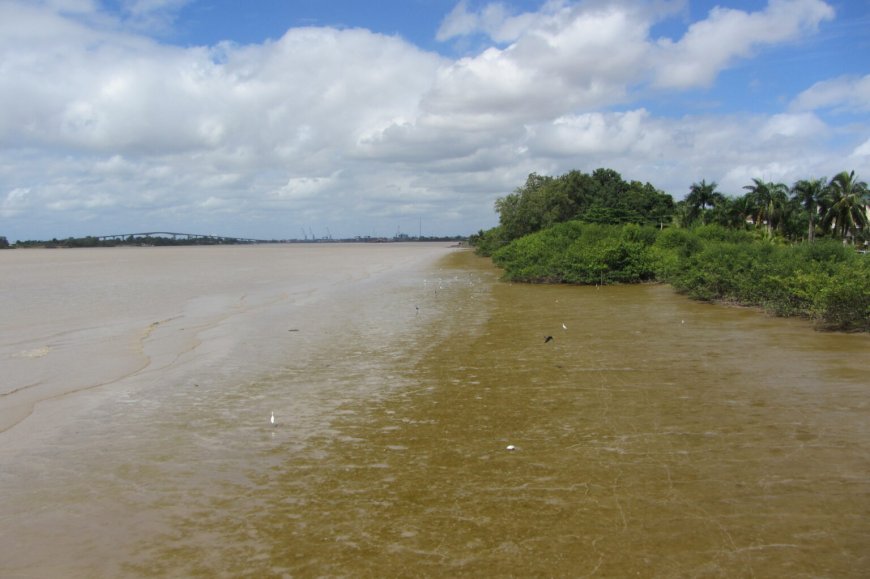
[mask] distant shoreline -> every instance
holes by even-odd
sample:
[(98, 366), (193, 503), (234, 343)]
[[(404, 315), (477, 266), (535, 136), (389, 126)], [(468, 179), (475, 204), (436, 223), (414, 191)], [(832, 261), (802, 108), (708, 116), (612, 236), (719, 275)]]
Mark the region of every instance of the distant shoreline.
[(62, 239), (17, 241), (7, 245), (4, 249), (58, 249), (92, 247), (151, 247), (184, 246), (249, 245), (291, 244), (380, 243), (436, 242), (455, 242), (466, 245), (468, 238), (464, 236), (420, 236), (414, 237), (402, 235), (390, 238), (384, 237), (373, 237), (302, 239), (267, 240), (182, 233), (159, 232), (151, 234), (139, 234), (83, 237)]

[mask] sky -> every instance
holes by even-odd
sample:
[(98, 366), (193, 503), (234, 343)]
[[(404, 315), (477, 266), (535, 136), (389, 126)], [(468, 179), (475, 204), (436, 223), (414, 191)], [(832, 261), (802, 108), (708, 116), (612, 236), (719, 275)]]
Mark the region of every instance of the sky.
[(557, 176), (572, 170), (616, 169), (627, 180), (648, 181), (680, 201), (698, 180), (715, 181), (723, 194), (740, 195), (753, 178), (787, 183), (854, 170), (860, 179), (870, 180), (870, 0), (503, 0), (246, 0), (0, 0), (0, 234), (11, 241), (164, 231), (270, 239), (321, 236), (466, 235), (498, 224), (493, 202), (522, 186), (530, 173)]

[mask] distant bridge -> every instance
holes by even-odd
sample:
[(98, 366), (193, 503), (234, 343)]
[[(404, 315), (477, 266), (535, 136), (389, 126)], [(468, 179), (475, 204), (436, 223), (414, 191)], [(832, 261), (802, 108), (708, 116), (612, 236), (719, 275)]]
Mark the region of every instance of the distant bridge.
[(100, 236), (95, 237), (100, 241), (117, 240), (124, 241), (130, 238), (137, 238), (160, 237), (169, 238), (175, 240), (193, 240), (202, 239), (213, 240), (217, 242), (252, 243), (274, 243), (276, 240), (268, 240), (223, 236), (174, 232), (156, 231), (154, 232), (148, 232), (117, 234)]

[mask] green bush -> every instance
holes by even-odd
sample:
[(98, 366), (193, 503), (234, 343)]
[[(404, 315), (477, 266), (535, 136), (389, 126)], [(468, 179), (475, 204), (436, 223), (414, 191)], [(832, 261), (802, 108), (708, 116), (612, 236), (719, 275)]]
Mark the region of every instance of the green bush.
[(503, 227), (498, 226), (485, 231), (482, 230), (477, 234), (470, 236), (469, 241), (475, 247), (475, 251), (478, 255), (485, 256), (490, 256), (501, 247), (505, 246), (508, 242), (505, 235)]
[(656, 233), (654, 229), (630, 225), (625, 227), (608, 225), (583, 223), (574, 221), (559, 224), (547, 229), (516, 240), (493, 255), (494, 262), (505, 270), (505, 278), (516, 281), (587, 284), (633, 283), (655, 279), (656, 257), (651, 248)]
[(505, 279), (536, 283), (602, 284), (664, 281), (694, 299), (730, 302), (760, 307), (775, 315), (805, 317), (817, 321), (820, 327), (841, 330), (870, 331), (870, 257), (861, 255), (837, 242), (824, 241), (790, 246), (755, 240), (747, 233), (710, 225), (691, 230), (671, 228), (662, 231), (632, 224), (623, 226), (583, 223), (571, 220), (505, 244), (493, 254), (493, 261), (505, 270)]
[(866, 332), (870, 330), (870, 262), (866, 257), (860, 257), (853, 263), (844, 264), (836, 274), (830, 278), (830, 283), (818, 293), (816, 303), (819, 321), (822, 326), (829, 329)]
[(669, 282), (678, 290), (696, 299), (729, 301), (762, 308), (778, 316), (799, 316), (817, 320), (821, 326), (832, 329), (869, 331), (870, 317), (870, 261), (835, 242), (782, 246), (761, 242), (755, 243), (722, 241), (709, 235), (701, 250), (687, 255), (678, 244), (671, 254), (659, 259), (658, 279)]
[(754, 239), (751, 233), (747, 231), (738, 229), (728, 228), (715, 224), (701, 225), (692, 231), (700, 240), (707, 241), (716, 241), (726, 243), (751, 243)]
[(700, 250), (703, 246), (701, 240), (689, 230), (681, 228), (672, 227), (664, 230), (657, 237), (655, 245), (661, 249), (673, 251), (682, 256), (688, 256)]

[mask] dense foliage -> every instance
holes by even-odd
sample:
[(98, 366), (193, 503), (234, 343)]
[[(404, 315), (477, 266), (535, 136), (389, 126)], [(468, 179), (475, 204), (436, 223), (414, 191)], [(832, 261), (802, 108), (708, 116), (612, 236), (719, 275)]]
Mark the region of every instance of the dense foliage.
[[(738, 239), (717, 235), (715, 226), (706, 226), (690, 233), (685, 243), (677, 243), (670, 251), (676, 251), (675, 255), (663, 254), (658, 277), (693, 298), (705, 300), (720, 300), (763, 308), (770, 313), (783, 316), (802, 316), (818, 321), (820, 325), (832, 329), (870, 331), (870, 257), (859, 253), (837, 241), (826, 240), (811, 244), (782, 245), (756, 242), (749, 237)], [(673, 243), (671, 229), (661, 234), (659, 247)]]
[(844, 171), (831, 179), (800, 180), (791, 188), (755, 178), (742, 197), (729, 198), (717, 191), (717, 183), (693, 183), (686, 199), (678, 203), (648, 184), (626, 183), (615, 172), (600, 168), (590, 176), (576, 171), (557, 178), (531, 175), (524, 186), (496, 203), (500, 225), (470, 238), (480, 254), (491, 255), (495, 263), (504, 269), (506, 279), (536, 283), (606, 284), (663, 281), (695, 299), (724, 301), (759, 307), (777, 315), (808, 317), (831, 329), (870, 331), (870, 256), (855, 250), (854, 245), (866, 244), (870, 235), (867, 210), (870, 200), (867, 184)]
[(540, 232), (523, 237), (499, 249), (493, 256), (494, 262), (505, 270), (506, 278), (514, 281), (591, 284), (628, 283), (653, 280), (655, 276), (655, 259), (652, 248), (656, 235), (655, 228), (633, 225), (620, 226), (583, 223), (576, 221), (556, 225)]
[(636, 181), (626, 182), (617, 171), (602, 168), (594, 171), (591, 175), (578, 171), (572, 171), (559, 177), (549, 177), (531, 174), (524, 185), (496, 202), (496, 210), (499, 214), (500, 227), (477, 235), (486, 239), (480, 240), (493, 248), (558, 223), (578, 219), (590, 223), (617, 224), (627, 223), (646, 224), (670, 223), (674, 215), (675, 205), (672, 197), (649, 184)]
[(816, 320), (821, 326), (834, 329), (870, 331), (870, 257), (860, 254), (838, 242), (827, 240), (813, 244), (785, 245), (758, 242), (747, 232), (729, 230), (716, 225), (701, 226), (694, 229), (669, 228), (661, 231), (651, 227), (589, 224), (574, 221), (560, 224), (516, 240), (493, 253), (493, 261), (505, 270), (505, 278), (513, 281), (588, 284), (632, 283), (663, 280), (693, 298), (708, 301), (723, 301), (758, 307), (777, 315), (800, 316)]
[(499, 226), (472, 236), (472, 241), (483, 255), (489, 255), (497, 248), (523, 236), (562, 222), (577, 220), (588, 223), (693, 226), (715, 224), (728, 228), (754, 231), (759, 238), (812, 242), (817, 237), (827, 237), (855, 244), (870, 243), (870, 219), (868, 215), (870, 188), (852, 172), (842, 171), (829, 180), (822, 178), (799, 180), (790, 188), (784, 184), (753, 179), (743, 195), (730, 197), (719, 192), (717, 183), (703, 180), (692, 184), (685, 199), (676, 203), (671, 196), (646, 183), (624, 181), (618, 172), (608, 169), (597, 169), (590, 175), (575, 170), (556, 178), (531, 174), (524, 185), (496, 202), (495, 209), (499, 216)]
[(730, 198), (717, 191), (715, 182), (708, 184), (704, 181), (692, 184), (689, 195), (677, 204), (674, 223), (686, 227), (695, 225), (713, 223), (732, 228), (753, 230), (761, 237), (769, 239), (781, 239), (793, 242), (803, 240), (813, 242), (817, 236), (838, 239), (851, 244), (860, 244), (870, 241), (870, 219), (867, 211), (870, 204), (870, 188), (852, 172), (842, 171), (831, 179), (819, 178), (798, 180), (790, 188), (784, 183), (767, 182), (757, 178), (744, 188), (747, 193)]

